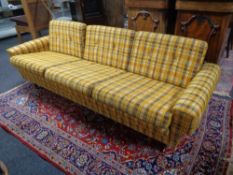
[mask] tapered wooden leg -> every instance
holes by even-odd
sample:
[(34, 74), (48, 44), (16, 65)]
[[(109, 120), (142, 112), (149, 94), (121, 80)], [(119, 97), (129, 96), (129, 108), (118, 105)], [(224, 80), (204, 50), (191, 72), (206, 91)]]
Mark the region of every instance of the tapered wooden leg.
[(22, 43), (23, 41), (21, 33), (17, 26), (18, 25), (15, 26), (16, 30), (17, 36), (19, 43)]
[(41, 37), (42, 35), (42, 34), (39, 30), (38, 32), (38, 36)]
[(32, 39), (35, 39), (39, 37), (38, 32), (34, 31), (29, 32), (31, 33), (32, 37)]

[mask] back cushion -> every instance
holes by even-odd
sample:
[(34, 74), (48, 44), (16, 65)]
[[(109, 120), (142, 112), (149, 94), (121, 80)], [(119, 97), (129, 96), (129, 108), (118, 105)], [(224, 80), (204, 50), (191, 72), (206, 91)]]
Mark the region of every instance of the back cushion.
[(112, 66), (117, 68), (126, 69), (129, 59), (130, 53), (132, 46), (134, 35), (135, 32), (131, 30), (111, 27), (99, 26), (93, 25), (87, 27), (86, 38), (86, 43), (85, 48), (84, 59), (107, 65)]
[(82, 23), (68, 21), (54, 20), (50, 22), (49, 31), (49, 36), (50, 50), (52, 51), (79, 57), (82, 57), (84, 52), (85, 43), (85, 39), (86, 25)]
[(199, 71), (203, 63), (204, 58), (207, 50), (207, 44), (206, 42), (189, 38), (147, 32), (137, 32), (134, 41), (129, 64), (128, 71), (135, 73), (154, 79), (162, 81), (176, 85), (182, 87), (186, 87), (187, 85), (198, 71)]

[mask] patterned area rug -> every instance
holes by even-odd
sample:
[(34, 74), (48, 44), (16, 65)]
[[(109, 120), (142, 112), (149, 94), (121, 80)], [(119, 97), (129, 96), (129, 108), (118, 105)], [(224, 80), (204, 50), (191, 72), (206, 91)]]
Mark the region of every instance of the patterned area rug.
[[(217, 90), (213, 93), (220, 95), (224, 97), (224, 98), (233, 99), (233, 61), (233, 50), (231, 50), (229, 54), (229, 58), (225, 58), (226, 54), (225, 52), (219, 62), (219, 63), (221, 67), (221, 77), (216, 89)], [(228, 168), (228, 172), (227, 175), (232, 175), (233, 173), (233, 152), (232, 152), (230, 161), (231, 163)], [(231, 116), (233, 116), (233, 100), (232, 103), (232, 109)], [(233, 150), (233, 143), (232, 141), (232, 146), (231, 150)], [(233, 121), (231, 121), (232, 123), (233, 126)], [(233, 136), (233, 131), (232, 134)]]
[(226, 170), (227, 163), (224, 159), (230, 157), (231, 140), (230, 111), (230, 101), (215, 95), (210, 101), (208, 110), (204, 116), (201, 126), (196, 133), (191, 136), (184, 137), (175, 149), (165, 148), (162, 144), (149, 140), (144, 136), (93, 112), (85, 108), (73, 103), (42, 88), (39, 88), (29, 83), (26, 83), (21, 86), (14, 89), (0, 96), (0, 125), (36, 152), (42, 157), (55, 165), (68, 174), (109, 174), (113, 175), (130, 174), (140, 175), (153, 174), (220, 174)]

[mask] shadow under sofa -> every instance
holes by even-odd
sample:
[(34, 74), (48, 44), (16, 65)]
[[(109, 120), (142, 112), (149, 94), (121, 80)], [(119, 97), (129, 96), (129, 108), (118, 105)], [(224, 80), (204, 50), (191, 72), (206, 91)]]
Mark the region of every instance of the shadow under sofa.
[(220, 72), (219, 66), (211, 63), (203, 63), (207, 48), (207, 44), (203, 41), (187, 38), (162, 34), (146, 32), (137, 32), (130, 30), (111, 27), (92, 25), (88, 26), (82, 23), (52, 20), (50, 23), (49, 35), (8, 49), (11, 63), (16, 67), (24, 78), (30, 81), (84, 106), (161, 142), (172, 146), (176, 145), (181, 137), (185, 135), (191, 134), (198, 128), (204, 112), (219, 78)]

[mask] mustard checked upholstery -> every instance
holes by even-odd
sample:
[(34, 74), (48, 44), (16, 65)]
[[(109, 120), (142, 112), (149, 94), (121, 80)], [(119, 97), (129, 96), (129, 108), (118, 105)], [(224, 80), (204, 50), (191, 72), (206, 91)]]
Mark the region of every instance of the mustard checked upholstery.
[(84, 55), (84, 59), (95, 62), (101, 64), (107, 65), (118, 68), (122, 69), (126, 69), (127, 67), (130, 56), (130, 53), (132, 46), (135, 32), (131, 30), (126, 29), (122, 29), (111, 27), (95, 26), (89, 25), (91, 26), (87, 26), (86, 39), (85, 50)]
[(59, 94), (107, 117), (168, 145), (176, 145), (182, 136), (193, 133), (199, 126), (201, 119), (219, 79), (220, 73), (219, 65), (204, 62), (205, 55), (208, 47), (206, 42), (190, 38), (147, 32), (138, 32), (126, 29), (94, 25), (88, 26), (83, 23), (53, 20), (50, 23), (49, 35), (8, 49), (11, 63), (18, 69), (24, 78)]
[(129, 64), (128, 71), (142, 75), (153, 79), (158, 80), (176, 85), (182, 87), (186, 87), (199, 70), (201, 69), (207, 49), (207, 43), (202, 41), (189, 38), (182, 37), (149, 32), (137, 32), (135, 36)]

